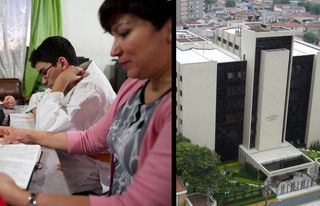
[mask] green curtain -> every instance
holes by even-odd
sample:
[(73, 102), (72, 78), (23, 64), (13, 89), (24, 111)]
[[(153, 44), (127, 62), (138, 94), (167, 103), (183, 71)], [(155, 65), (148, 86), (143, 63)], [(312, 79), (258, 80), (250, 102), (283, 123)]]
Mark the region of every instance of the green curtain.
[(50, 36), (62, 35), (61, 5), (60, 0), (32, 0), (31, 15), (31, 28), (30, 43), (27, 55), (26, 69), (25, 69), (23, 85), (23, 96), (27, 98), (31, 96), (33, 91), (37, 91), (40, 84), (41, 86), (41, 80), (36, 70), (31, 67), (31, 63), (28, 61), (31, 53), (34, 49), (40, 45), (44, 39)]

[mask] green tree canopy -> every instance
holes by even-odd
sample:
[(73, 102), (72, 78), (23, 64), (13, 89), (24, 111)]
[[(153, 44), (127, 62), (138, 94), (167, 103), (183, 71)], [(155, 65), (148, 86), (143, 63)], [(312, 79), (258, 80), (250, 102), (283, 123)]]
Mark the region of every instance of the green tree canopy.
[(311, 13), (317, 15), (319, 15), (320, 13), (320, 4), (313, 4), (315, 5), (311, 5)]
[(320, 13), (320, 4), (318, 4), (307, 2), (302, 1), (298, 3), (299, 6), (303, 6), (306, 10), (306, 11), (316, 15), (319, 15)]
[(310, 32), (305, 32), (303, 36), (303, 40), (309, 43), (316, 44), (319, 42), (319, 39), (314, 33)]
[(273, 5), (278, 4), (289, 4), (290, 2), (290, 0), (273, 0)]
[(234, 7), (236, 5), (236, 1), (234, 0), (226, 0), (225, 5), (227, 7)]
[(188, 192), (195, 192), (206, 193), (208, 188), (212, 187), (218, 181), (223, 178), (223, 177), (218, 166), (220, 163), (219, 156), (213, 151), (206, 147), (201, 147), (185, 141), (182, 141), (175, 146), (177, 147), (176, 154), (176, 167), (181, 179), (185, 183), (189, 183), (187, 188)]
[(187, 142), (191, 143), (191, 140), (185, 137), (180, 134), (176, 134), (176, 144), (177, 144), (181, 142)]

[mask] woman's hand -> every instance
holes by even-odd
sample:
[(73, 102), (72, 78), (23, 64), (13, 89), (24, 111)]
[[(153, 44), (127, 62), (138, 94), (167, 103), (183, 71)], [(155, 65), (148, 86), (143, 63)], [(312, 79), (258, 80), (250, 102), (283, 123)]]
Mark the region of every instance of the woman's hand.
[(18, 189), (19, 189), (11, 177), (6, 174), (2, 172), (0, 172), (0, 183), (1, 181), (0, 188), (0, 196), (4, 197), (4, 198), (10, 193)]
[(0, 183), (1, 181), (0, 188), (0, 195), (6, 202), (11, 204), (14, 205), (18, 205), (27, 204), (28, 200), (28, 196), (27, 192), (24, 191), (19, 188), (15, 183), (11, 177), (6, 174), (2, 172), (0, 172)]
[(3, 101), (4, 108), (5, 107), (9, 109), (14, 109), (15, 107), (16, 101), (15, 103), (15, 98), (13, 96), (9, 95), (6, 95)]
[(29, 143), (30, 141), (29, 135), (25, 132), (27, 130), (12, 127), (8, 127), (0, 126), (0, 143), (10, 144), (15, 143)]

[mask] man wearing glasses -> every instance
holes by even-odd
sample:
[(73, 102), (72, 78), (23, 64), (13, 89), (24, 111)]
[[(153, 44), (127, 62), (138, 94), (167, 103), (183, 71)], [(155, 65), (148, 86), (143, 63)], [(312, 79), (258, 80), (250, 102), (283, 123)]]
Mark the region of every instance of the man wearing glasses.
[[(58, 131), (85, 130), (98, 121), (109, 107), (116, 96), (108, 80), (100, 69), (96, 65), (93, 61), (88, 61), (76, 67), (77, 63), (76, 53), (71, 43), (66, 39), (60, 36), (55, 36), (46, 38), (39, 47), (32, 52), (29, 60), (31, 64), (39, 73), (42, 79), (42, 83), (48, 87), (46, 91), (33, 94), (29, 102), (28, 111), (32, 111), (35, 115), (36, 123), (35, 129), (49, 131)], [(58, 152), (59, 156), (71, 193), (77, 193), (87, 191), (94, 191), (97, 193), (105, 193), (108, 185), (108, 179), (105, 175), (109, 165), (98, 160), (95, 160), (85, 155), (69, 155)]]

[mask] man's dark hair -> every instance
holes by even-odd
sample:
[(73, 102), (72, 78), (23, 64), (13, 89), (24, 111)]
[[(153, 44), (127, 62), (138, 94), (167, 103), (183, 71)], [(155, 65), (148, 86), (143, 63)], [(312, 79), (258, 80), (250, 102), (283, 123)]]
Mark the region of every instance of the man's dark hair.
[(111, 33), (111, 27), (114, 22), (119, 14), (132, 14), (138, 17), (151, 22), (155, 27), (157, 29), (161, 29), (167, 20), (173, 15), (172, 11), (173, 7), (173, 0), (105, 0), (101, 6), (99, 10), (99, 15), (100, 23), (104, 30)]
[(60, 36), (54, 36), (46, 38), (39, 47), (32, 51), (29, 60), (31, 63), (32, 67), (35, 67), (36, 63), (40, 61), (47, 62), (52, 64), (56, 64), (58, 60), (59, 57), (65, 57), (71, 65), (77, 65), (77, 61), (76, 54), (75, 50), (71, 43), (65, 38)]

